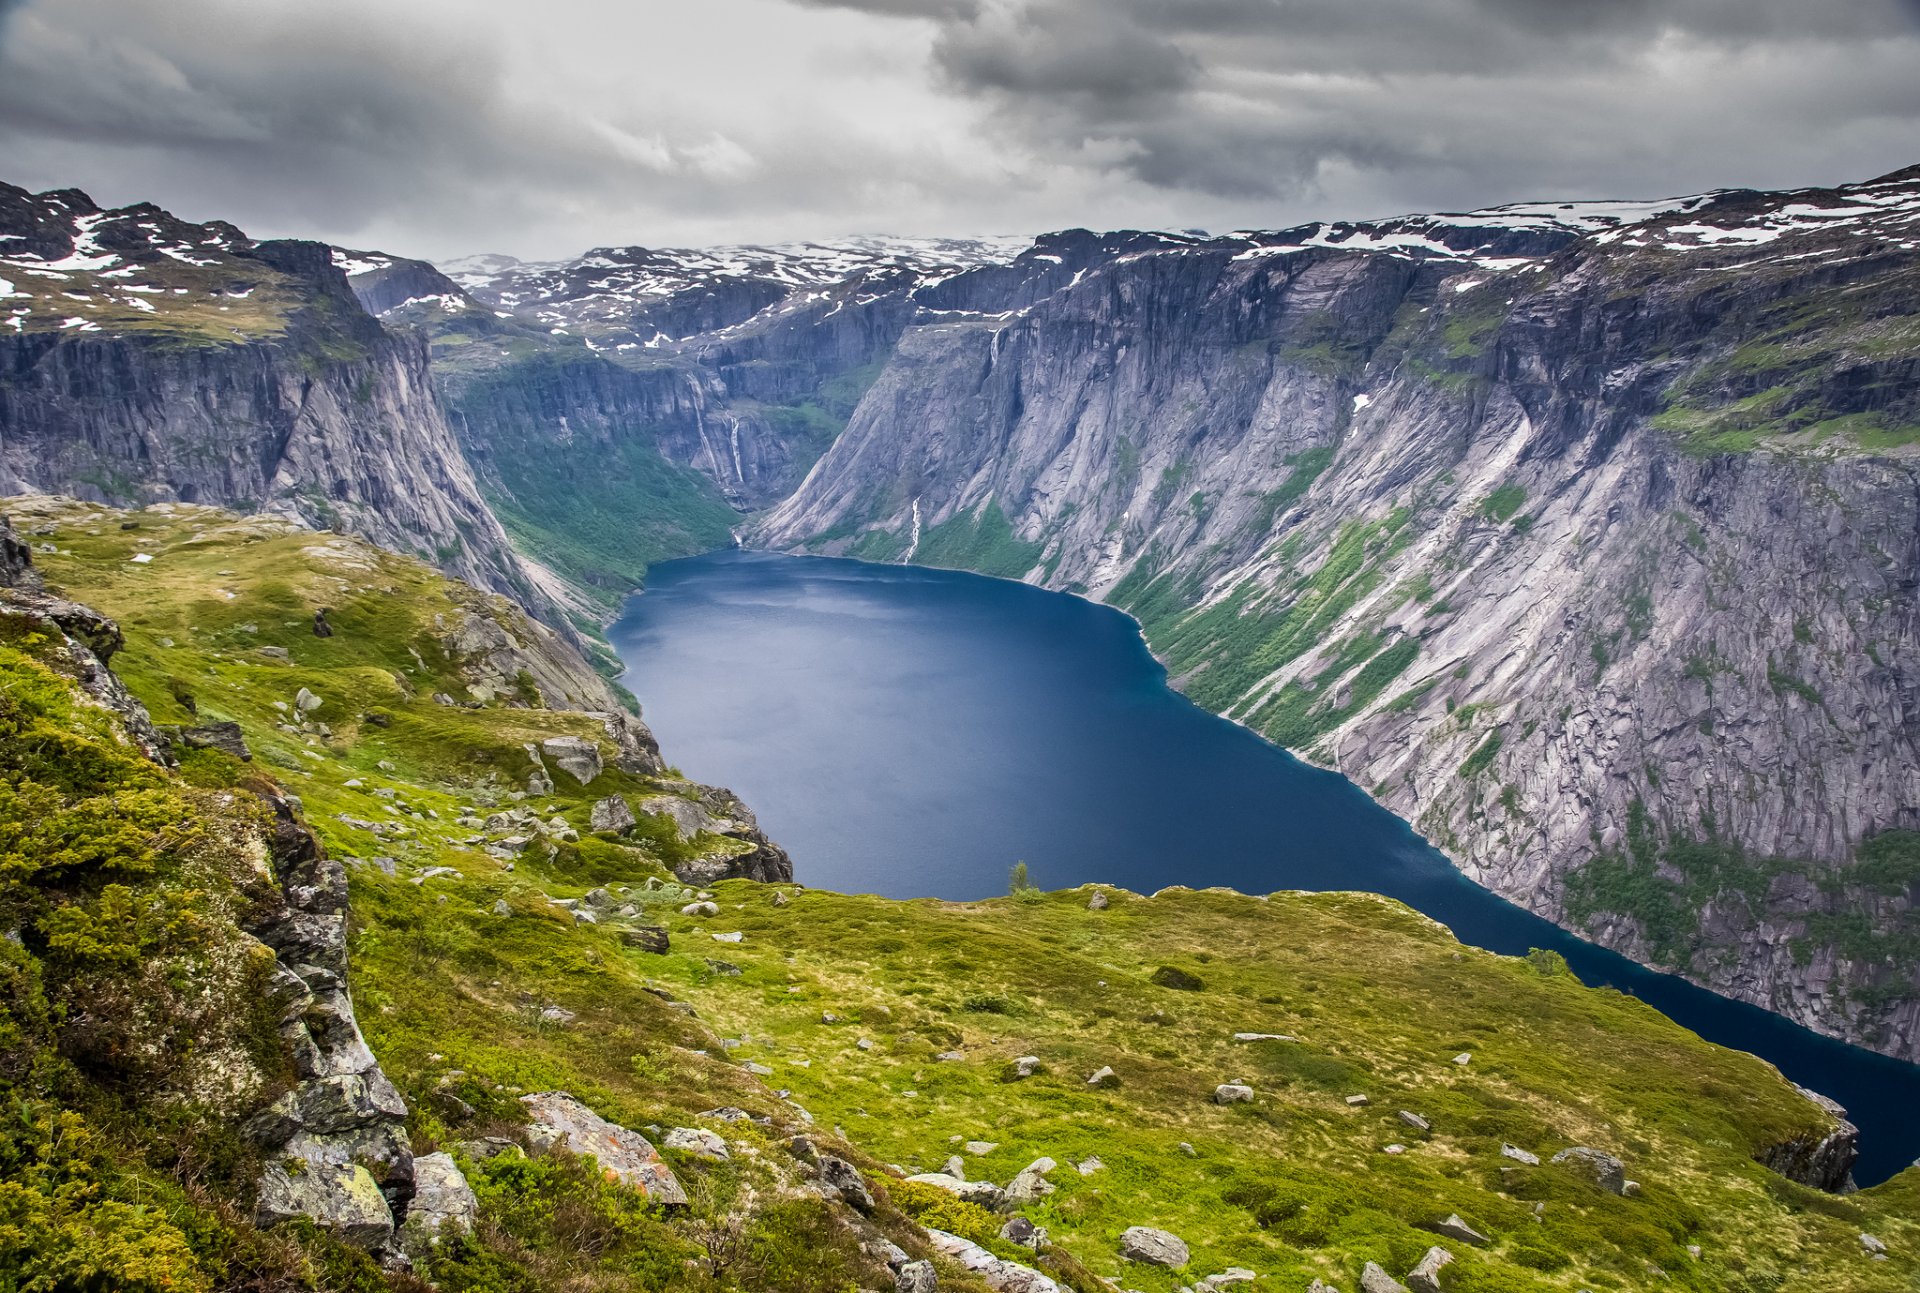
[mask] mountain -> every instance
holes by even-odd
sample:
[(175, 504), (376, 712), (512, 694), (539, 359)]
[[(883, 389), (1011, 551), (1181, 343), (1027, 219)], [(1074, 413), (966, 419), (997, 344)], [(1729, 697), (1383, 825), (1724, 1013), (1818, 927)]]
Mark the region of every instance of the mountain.
[[(502, 600), (354, 539), (183, 503), (128, 510), (28, 497), (0, 538), (0, 999), (1, 1278), (32, 1287), (183, 1293), (268, 1289), (805, 1293), (848, 1288), (1010, 1293), (1384, 1287), (1389, 1276), (1466, 1293), (1642, 1288), (1898, 1293), (1920, 1271), (1920, 1169), (1844, 1194), (1856, 1136), (1839, 1111), (1751, 1056), (1709, 1045), (1631, 997), (1585, 987), (1550, 953), (1510, 959), (1467, 947), (1418, 913), (1375, 895), (1028, 889), (986, 903), (899, 902), (738, 878), (742, 823), (719, 792), (680, 781), (635, 730), (607, 727), (604, 684), (570, 648)], [(317, 635), (307, 607), (324, 598), (331, 632)]]
[(1718, 192), (1664, 202), (1547, 204), (1219, 237), (1068, 234), (916, 292), (919, 311), (840, 436), (801, 486), (748, 531), (755, 545), (969, 568), (1096, 596), (1134, 612), (1177, 685), (1202, 704), (1350, 777), (1431, 837), (1476, 881), (1612, 947), (1833, 1034), (1909, 1058), (1920, 1057), (1920, 804), (1915, 586), (1920, 577), (1920, 169), (1830, 191)]
[(841, 243), (684, 250), (601, 248), (569, 262), (526, 264), (504, 257), (480, 257), (444, 268), (361, 251), (335, 253), (364, 305), (390, 324), (419, 326), (431, 339), (434, 372), (451, 419), (492, 503), (516, 536), (607, 609), (617, 604), (653, 561), (726, 545), (742, 514), (786, 496), (838, 432), (915, 313), (914, 294), (951, 276), (1013, 256), (1013, 241), (864, 239)]
[(433, 392), (426, 345), (408, 331), (388, 331), (361, 309), (323, 245), (292, 241), (254, 242), (229, 223), (188, 224), (149, 203), (106, 211), (74, 189), (37, 195), (0, 184), (0, 491), (58, 493), (118, 504), (178, 501), (260, 510), (359, 535), (388, 548), (424, 556), (455, 575), (509, 594), (553, 619), (559, 615), (487, 506)]

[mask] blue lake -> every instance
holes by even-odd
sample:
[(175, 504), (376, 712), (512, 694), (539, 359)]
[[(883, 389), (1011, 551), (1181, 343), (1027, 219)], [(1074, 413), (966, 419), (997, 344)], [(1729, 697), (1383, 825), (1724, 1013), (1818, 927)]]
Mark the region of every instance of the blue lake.
[(1563, 953), (1583, 980), (1633, 993), (1709, 1040), (1764, 1056), (1794, 1080), (1843, 1102), (1862, 1129), (1861, 1184), (1878, 1182), (1920, 1157), (1920, 1068), (1823, 1038), (1775, 1016), (1646, 969), (1576, 938), (1469, 882), (1406, 825), (1341, 777), (1312, 767), (1174, 693), (1128, 617), (1082, 599), (964, 573), (729, 551), (660, 565), (609, 634), (667, 756), (691, 777), (736, 789), (793, 857), (798, 881), (821, 889), (967, 900), (1005, 893), (1009, 868), (1022, 859), (1044, 888), (1099, 881), (1146, 893), (1168, 885), (1225, 886), (1253, 894), (1283, 889), (1367, 889), (1395, 897), (1445, 923), (1463, 940), (1508, 955), (1543, 946)]

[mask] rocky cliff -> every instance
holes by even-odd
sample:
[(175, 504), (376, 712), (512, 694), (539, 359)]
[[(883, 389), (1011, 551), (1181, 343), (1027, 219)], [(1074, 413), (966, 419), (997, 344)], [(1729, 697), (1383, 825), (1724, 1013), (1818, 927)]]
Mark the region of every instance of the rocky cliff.
[(1654, 204), (1556, 204), (1219, 238), (1076, 239), (940, 283), (833, 447), (797, 492), (762, 519), (755, 543), (962, 566), (1090, 594), (1133, 610), (1178, 684), (1197, 700), (1347, 775), (1420, 827), (1480, 883), (1640, 959), (1894, 1055), (1920, 1056), (1920, 847), (1914, 705), (1920, 413), (1920, 173), (1831, 191), (1724, 192)]
[(274, 512), (430, 559), (461, 578), (508, 593), (552, 618), (558, 613), (524, 568), (483, 499), (434, 396), (425, 343), (409, 333), (390, 333), (361, 309), (324, 246), (295, 242), (254, 242), (229, 224), (190, 225), (149, 204), (104, 211), (77, 190), (34, 195), (0, 184), (0, 490), (60, 493), (123, 505), (172, 500)]

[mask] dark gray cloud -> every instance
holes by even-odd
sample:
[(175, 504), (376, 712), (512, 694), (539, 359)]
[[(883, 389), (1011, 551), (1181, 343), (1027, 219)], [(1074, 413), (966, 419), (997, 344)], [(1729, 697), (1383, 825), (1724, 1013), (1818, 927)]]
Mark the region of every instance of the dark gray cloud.
[(1652, 195), (1724, 185), (1836, 182), (1920, 162), (1920, 0), (1029, 0), (704, 0), (696, 6), (609, 0), (409, 0), (169, 0), (0, 0), (0, 178), (37, 187), (78, 185), (113, 203), (150, 198), (196, 218), (228, 217), (250, 229), (435, 255), (483, 249), (554, 255), (605, 242), (683, 243), (878, 232), (1008, 232), (1075, 224), (1253, 226), (1550, 196)]

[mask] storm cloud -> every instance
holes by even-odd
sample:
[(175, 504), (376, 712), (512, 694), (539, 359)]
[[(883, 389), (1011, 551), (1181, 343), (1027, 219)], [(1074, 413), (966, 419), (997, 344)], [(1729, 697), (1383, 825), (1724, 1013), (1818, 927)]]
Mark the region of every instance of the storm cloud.
[(702, 243), (883, 232), (962, 234), (1131, 225), (1250, 227), (1547, 197), (1628, 196), (1858, 179), (1920, 161), (1920, 6), (1912, 0), (968, 0), (704, 0), (700, 5), (560, 0), (533, 7), (496, 0), (335, 0), (324, 6), (260, 0), (0, 0), (0, 178), (34, 188), (80, 186), (111, 203), (152, 199), (193, 218), (227, 218), (258, 234), (295, 234), (432, 256), (486, 249), (554, 256), (609, 242)]

